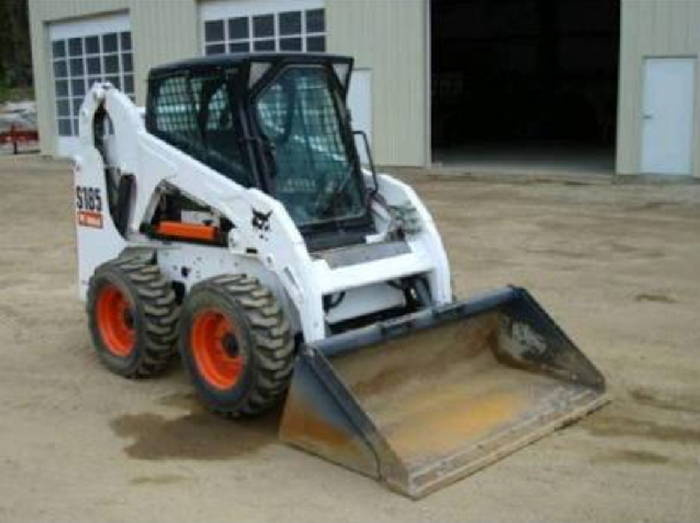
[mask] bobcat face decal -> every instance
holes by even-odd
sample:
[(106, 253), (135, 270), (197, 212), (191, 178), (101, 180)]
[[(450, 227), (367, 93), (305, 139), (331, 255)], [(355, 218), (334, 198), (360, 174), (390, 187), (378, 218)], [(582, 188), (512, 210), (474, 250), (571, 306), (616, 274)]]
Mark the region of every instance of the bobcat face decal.
[(270, 230), (270, 220), (272, 213), (272, 211), (265, 213), (252, 208), (252, 216), (251, 225), (259, 234), (260, 239), (267, 240), (267, 234)]

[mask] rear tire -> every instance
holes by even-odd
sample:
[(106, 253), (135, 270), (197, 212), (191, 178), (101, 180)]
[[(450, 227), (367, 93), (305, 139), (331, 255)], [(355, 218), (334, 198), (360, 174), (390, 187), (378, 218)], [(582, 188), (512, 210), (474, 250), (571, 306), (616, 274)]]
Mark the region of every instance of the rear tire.
[(144, 378), (157, 373), (167, 367), (176, 353), (177, 325), (179, 314), (179, 308), (172, 285), (161, 273), (157, 266), (138, 258), (120, 258), (98, 266), (90, 281), (87, 296), (87, 310), (90, 331), (94, 346), (102, 362), (110, 371), (128, 378)]
[(255, 278), (244, 275), (223, 275), (206, 280), (192, 287), (183, 304), (180, 326), (180, 348), (182, 360), (194, 386), (206, 406), (215, 412), (233, 417), (258, 415), (273, 408), (285, 394), (290, 382), (294, 360), (294, 342), (291, 329), (278, 302), (271, 291), (265, 287)]

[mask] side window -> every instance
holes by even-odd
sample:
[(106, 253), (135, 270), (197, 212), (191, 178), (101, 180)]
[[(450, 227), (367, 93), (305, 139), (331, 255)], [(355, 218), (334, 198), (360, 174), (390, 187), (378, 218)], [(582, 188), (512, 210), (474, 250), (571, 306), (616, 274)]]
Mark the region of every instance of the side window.
[(220, 73), (192, 77), (192, 82), (194, 95), (197, 100), (198, 116), (202, 129), (202, 134), (206, 152), (205, 163), (242, 185), (248, 187), (253, 185), (252, 181), (243, 152), (242, 144), (234, 122), (228, 83), (225, 76)]
[(189, 92), (188, 79), (184, 76), (173, 76), (162, 79), (155, 87), (156, 91), (151, 110), (149, 130), (167, 142), (191, 154), (195, 153), (196, 149), (201, 148), (201, 139), (197, 123), (195, 109), (192, 105)]
[(211, 98), (209, 102), (208, 117), (206, 125), (207, 131), (233, 131), (233, 124), (231, 116), (230, 107), (227, 90), (223, 84)]
[(158, 84), (150, 86), (154, 89), (154, 97), (149, 106), (148, 127), (150, 132), (247, 188), (253, 183), (245, 158), (239, 137), (234, 124), (226, 78), (219, 72), (186, 76), (173, 76), (160, 80)]

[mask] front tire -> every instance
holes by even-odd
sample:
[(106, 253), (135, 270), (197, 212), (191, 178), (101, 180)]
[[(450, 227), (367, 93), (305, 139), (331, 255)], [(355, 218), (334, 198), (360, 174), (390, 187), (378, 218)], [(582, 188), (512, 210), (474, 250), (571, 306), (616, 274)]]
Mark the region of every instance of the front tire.
[(157, 266), (137, 258), (121, 258), (106, 263), (98, 267), (90, 280), (87, 296), (87, 311), (90, 331), (94, 346), (102, 363), (112, 372), (128, 378), (139, 378), (148, 377), (166, 368), (176, 354), (177, 324), (179, 316), (179, 308), (173, 288)]
[(213, 411), (234, 417), (260, 414), (274, 407), (284, 395), (290, 382), (294, 359), (294, 343), (291, 329), (275, 296), (255, 278), (243, 275), (213, 277), (195, 285), (187, 296), (183, 305), (180, 326), (180, 348), (182, 360), (194, 386), (205, 405)]

